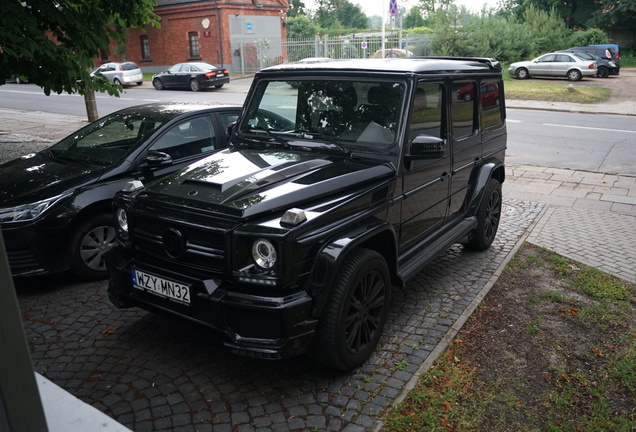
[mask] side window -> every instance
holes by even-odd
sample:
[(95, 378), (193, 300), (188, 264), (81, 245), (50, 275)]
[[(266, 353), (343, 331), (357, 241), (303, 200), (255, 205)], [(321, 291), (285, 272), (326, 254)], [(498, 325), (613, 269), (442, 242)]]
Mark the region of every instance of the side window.
[(231, 123), (236, 122), (238, 118), (238, 114), (232, 113), (219, 113), (218, 117), (221, 123), (223, 131), (227, 138), (227, 131), (228, 127)]
[(460, 139), (474, 134), (478, 127), (478, 120), (476, 106), (476, 90), (477, 86), (475, 81), (455, 81), (452, 86), (452, 95), (454, 95), (452, 106), (453, 134), (455, 139)]
[(443, 84), (429, 83), (422, 83), (417, 87), (413, 105), (413, 109), (411, 117), (411, 122), (409, 126), (409, 138), (413, 139), (415, 136), (424, 134), (440, 138), (444, 138), (443, 133)]
[(482, 82), (481, 87), (482, 122), (483, 129), (503, 124), (503, 116), (501, 104), (501, 81), (489, 81), (487, 82)]
[(209, 152), (216, 149), (216, 138), (210, 115), (202, 117), (199, 117), (185, 121), (171, 128), (160, 138), (154, 143), (150, 149), (167, 153), (174, 159), (178, 159), (203, 153)]

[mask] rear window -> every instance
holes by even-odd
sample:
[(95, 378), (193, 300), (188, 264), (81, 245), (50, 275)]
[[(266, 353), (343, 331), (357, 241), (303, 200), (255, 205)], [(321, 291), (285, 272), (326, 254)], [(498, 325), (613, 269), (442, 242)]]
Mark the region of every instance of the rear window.
[(134, 63), (123, 63), (122, 66), (123, 70), (132, 70), (140, 68)]

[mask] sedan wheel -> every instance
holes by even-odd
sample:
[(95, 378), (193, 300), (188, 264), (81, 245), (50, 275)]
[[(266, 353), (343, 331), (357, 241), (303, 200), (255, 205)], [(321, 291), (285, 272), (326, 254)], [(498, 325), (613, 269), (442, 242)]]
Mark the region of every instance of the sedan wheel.
[(568, 80), (573, 81), (578, 81), (582, 79), (582, 75), (580, 71), (575, 69), (568, 71), (567, 76)]
[(190, 89), (195, 92), (200, 90), (200, 86), (199, 82), (195, 79), (192, 79), (190, 82)]
[(601, 78), (607, 78), (609, 75), (609, 69), (605, 67), (600, 67), (597, 72), (597, 76)]
[(520, 68), (516, 70), (515, 75), (518, 79), (525, 79), (529, 78), (529, 73), (527, 69), (523, 68)]
[(164, 88), (164, 86), (161, 80), (157, 78), (155, 78), (152, 82), (153, 85), (156, 90), (163, 90)]
[(105, 262), (104, 255), (110, 248), (116, 244), (115, 231), (112, 218), (109, 214), (100, 214), (89, 219), (82, 223), (73, 233), (71, 237), (70, 248), (70, 264), (72, 272), (77, 276), (83, 279), (93, 280), (106, 278), (108, 275)]

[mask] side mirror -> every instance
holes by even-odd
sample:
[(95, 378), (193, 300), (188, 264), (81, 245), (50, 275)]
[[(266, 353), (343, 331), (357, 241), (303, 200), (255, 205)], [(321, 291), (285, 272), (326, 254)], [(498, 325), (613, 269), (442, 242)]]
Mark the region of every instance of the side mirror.
[(447, 146), (446, 145), (446, 141), (437, 137), (426, 135), (418, 135), (411, 141), (409, 154), (406, 156), (408, 160), (431, 159), (437, 159), (441, 158), (445, 155)]
[(237, 122), (235, 121), (228, 124), (226, 132), (228, 137), (231, 138), (236, 128), (236, 126)]
[(173, 161), (171, 156), (167, 153), (154, 150), (150, 150), (146, 158), (146, 162), (149, 167), (157, 167), (170, 165)]

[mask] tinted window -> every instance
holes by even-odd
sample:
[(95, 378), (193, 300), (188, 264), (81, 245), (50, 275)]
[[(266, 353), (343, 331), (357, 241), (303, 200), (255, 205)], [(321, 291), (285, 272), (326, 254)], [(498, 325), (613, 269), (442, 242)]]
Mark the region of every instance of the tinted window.
[(483, 128), (485, 129), (503, 124), (503, 115), (500, 97), (501, 89), (501, 81), (490, 81), (488, 82), (482, 82), (481, 87), (481, 94), (480, 94), (482, 106), (482, 118)]
[(409, 136), (411, 139), (418, 135), (424, 134), (437, 137), (442, 139), (443, 99), (443, 85), (427, 83), (418, 85), (414, 99), (413, 108), (409, 130)]
[(452, 94), (455, 95), (452, 105), (453, 135), (456, 140), (473, 134), (477, 127), (477, 112), (475, 108), (476, 94), (476, 81), (455, 81), (452, 87)]
[(216, 148), (216, 138), (210, 116), (205, 116), (187, 120), (173, 127), (169, 130), (158, 140), (153, 144), (150, 150), (155, 150), (167, 153), (174, 159), (178, 159), (211, 151)]

